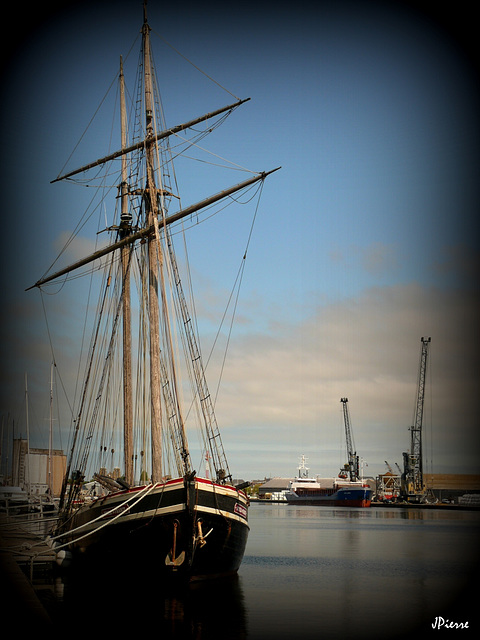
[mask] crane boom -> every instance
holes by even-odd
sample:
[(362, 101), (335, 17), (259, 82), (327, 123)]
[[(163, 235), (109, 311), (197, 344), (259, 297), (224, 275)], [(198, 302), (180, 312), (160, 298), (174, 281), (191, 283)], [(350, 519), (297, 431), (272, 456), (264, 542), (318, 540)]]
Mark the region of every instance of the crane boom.
[(428, 352), (431, 338), (422, 337), (421, 340), (422, 345), (421, 350), (418, 381), (417, 388), (417, 394), (414, 417), (414, 423), (410, 429), (411, 435), (410, 453), (403, 452), (404, 462), (403, 484), (404, 486), (403, 492), (406, 497), (411, 496), (421, 496), (425, 490), (423, 476), (422, 428), (424, 409), (424, 402)]
[(348, 463), (345, 465), (345, 469), (349, 474), (350, 480), (354, 481), (359, 478), (359, 458), (356, 454), (354, 446), (350, 418), (348, 408), (348, 398), (341, 398), (340, 400), (343, 406), (343, 412), (345, 428), (348, 459)]

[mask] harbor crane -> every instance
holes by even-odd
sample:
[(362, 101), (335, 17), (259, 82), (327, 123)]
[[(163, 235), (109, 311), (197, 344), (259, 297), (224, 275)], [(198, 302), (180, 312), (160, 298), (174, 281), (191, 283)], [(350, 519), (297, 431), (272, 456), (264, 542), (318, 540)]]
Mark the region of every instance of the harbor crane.
[(340, 400), (343, 406), (343, 412), (345, 428), (348, 459), (348, 463), (346, 463), (341, 471), (342, 476), (347, 478), (347, 472), (351, 481), (355, 481), (359, 479), (359, 456), (357, 456), (354, 447), (351, 425), (348, 407), (348, 398), (341, 398)]
[(423, 476), (422, 428), (424, 409), (424, 400), (428, 353), (431, 338), (421, 337), (421, 351), (415, 411), (414, 418), (414, 423), (410, 429), (411, 437), (410, 452), (403, 452), (404, 468), (402, 476), (401, 495), (403, 499), (412, 502), (419, 502), (425, 499), (426, 493)]

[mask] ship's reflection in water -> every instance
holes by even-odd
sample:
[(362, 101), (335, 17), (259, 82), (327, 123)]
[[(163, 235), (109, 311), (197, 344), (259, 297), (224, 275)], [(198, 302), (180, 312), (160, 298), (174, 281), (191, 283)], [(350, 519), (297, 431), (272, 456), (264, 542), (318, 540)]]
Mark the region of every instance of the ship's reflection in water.
[(179, 594), (171, 594), (164, 599), (164, 607), (163, 624), (168, 636), (176, 638), (204, 638), (220, 637), (240, 640), (247, 637), (246, 616), (243, 600), (243, 595), (240, 580), (236, 576), (230, 578), (192, 585)]
[[(178, 583), (167, 588), (155, 579), (155, 572), (131, 569), (127, 571), (118, 566), (108, 570), (73, 566), (62, 572), (57, 584), (58, 611), (56, 616), (58, 625), (67, 624), (71, 627), (72, 621), (78, 620), (78, 631), (92, 629), (96, 632), (107, 632), (130, 631), (132, 624), (143, 630), (153, 631), (160, 638), (203, 640), (213, 638), (240, 640), (247, 638), (247, 625), (241, 581), (237, 575), (187, 584)], [(92, 626), (85, 627), (85, 615), (92, 620)]]
[(472, 599), (480, 570), (479, 552), (480, 512), (433, 509), (382, 509), (315, 508), (253, 504), (249, 514), (251, 528), (247, 549), (238, 576), (164, 590), (151, 563), (143, 561), (148, 573), (137, 570), (128, 572), (120, 563), (110, 569), (95, 567), (65, 576), (63, 597), (57, 618), (64, 622), (58, 629), (78, 631), (81, 637), (101, 634), (101, 638), (125, 637), (125, 632), (149, 633), (161, 639), (230, 640), (346, 640), (379, 640), (410, 637), (413, 633), (430, 634), (437, 617), (478, 626), (480, 615)]

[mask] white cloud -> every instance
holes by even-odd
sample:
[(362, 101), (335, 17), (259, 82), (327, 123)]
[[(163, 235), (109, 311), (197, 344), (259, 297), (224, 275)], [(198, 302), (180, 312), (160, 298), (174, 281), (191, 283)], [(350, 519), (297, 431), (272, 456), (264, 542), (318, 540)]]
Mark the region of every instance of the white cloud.
[[(415, 402), (421, 336), (431, 336), (425, 412), (425, 437), (433, 435), (434, 462), (445, 468), (452, 466), (459, 473), (477, 463), (471, 447), (478, 444), (477, 431), (478, 427), (473, 400), (479, 385), (475, 346), (478, 313), (474, 299), (466, 293), (424, 288), (416, 284), (368, 289), (360, 296), (320, 307), (314, 316), (300, 324), (277, 324), (272, 334), (244, 337), (233, 345), (218, 404), (218, 413), (226, 427), (240, 429), (258, 427), (257, 441), (268, 440), (271, 444), (271, 456), (286, 443), (310, 445), (320, 438), (325, 446), (330, 441), (338, 441), (338, 432), (341, 428), (340, 397), (348, 397), (358, 452), (371, 462), (383, 465), (385, 454), (401, 464), (401, 454), (409, 445), (408, 428), (411, 424)], [(325, 453), (317, 448), (311, 455), (321, 460)], [(291, 465), (295, 466), (297, 453), (292, 453)]]
[[(348, 396), (357, 451), (369, 463), (368, 474), (384, 471), (384, 459), (402, 464), (402, 452), (407, 450), (415, 400), (421, 336), (432, 336), (427, 381), (425, 425), (426, 444), (436, 472), (478, 472), (478, 421), (475, 402), (480, 380), (477, 358), (478, 309), (474, 298), (464, 291), (427, 288), (413, 284), (370, 288), (359, 295), (334, 302), (322, 302), (307, 320), (295, 323), (276, 316), (274, 323), (268, 312), (269, 304), (257, 298), (241, 305), (240, 311), (262, 320), (261, 324), (252, 321), (252, 326), (270, 326), (267, 332), (233, 334), (217, 403), (217, 415), (232, 470), (235, 475), (251, 478), (266, 475), (293, 475), (301, 453), (309, 455), (312, 472), (333, 473), (342, 461), (343, 430), (340, 397)], [(21, 404), (24, 372), (47, 387), (50, 359), (47, 336), (38, 300), (26, 307), (12, 310), (17, 322), (4, 322), (3, 363), (3, 410), (10, 410), (12, 397)], [(65, 319), (58, 353), (73, 371), (61, 370), (67, 388), (73, 387), (75, 365), (69, 356), (77, 330), (70, 335), (72, 309), (63, 316), (61, 306), (55, 305), (56, 310), (50, 321)], [(222, 357), (215, 357), (207, 370), (211, 393), (215, 394)], [(13, 366), (9, 366), (12, 351), (17, 355)]]

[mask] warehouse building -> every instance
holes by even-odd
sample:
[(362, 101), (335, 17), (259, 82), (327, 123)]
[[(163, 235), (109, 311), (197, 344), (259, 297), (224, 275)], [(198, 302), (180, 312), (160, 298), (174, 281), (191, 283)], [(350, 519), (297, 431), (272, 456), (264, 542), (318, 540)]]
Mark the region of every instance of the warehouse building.
[(62, 484), (66, 469), (66, 457), (62, 450), (32, 448), (28, 449), (27, 439), (13, 439), (13, 451), (11, 480), (9, 484), (28, 490), (30, 494), (39, 495), (50, 494), (53, 498), (60, 495)]

